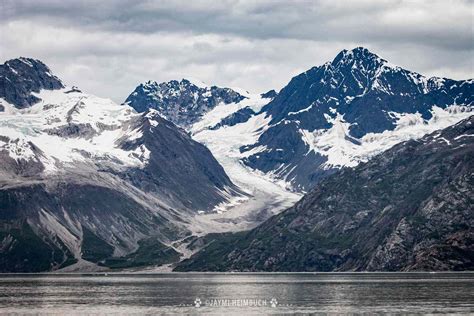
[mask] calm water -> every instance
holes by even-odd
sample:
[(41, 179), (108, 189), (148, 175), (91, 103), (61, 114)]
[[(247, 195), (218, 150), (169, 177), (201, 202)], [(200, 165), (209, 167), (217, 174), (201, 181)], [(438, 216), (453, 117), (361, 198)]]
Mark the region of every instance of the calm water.
[[(6, 313), (91, 314), (113, 313), (132, 314), (180, 314), (229, 315), (309, 313), (339, 312), (346, 313), (356, 312), (465, 313), (474, 313), (474, 273), (409, 273), (374, 273), (286, 274), (153, 274), (137, 275), (133, 274), (21, 275), (0, 275), (0, 313)], [(193, 305), (197, 297), (201, 302), (200, 308)], [(277, 307), (270, 306), (273, 301)]]

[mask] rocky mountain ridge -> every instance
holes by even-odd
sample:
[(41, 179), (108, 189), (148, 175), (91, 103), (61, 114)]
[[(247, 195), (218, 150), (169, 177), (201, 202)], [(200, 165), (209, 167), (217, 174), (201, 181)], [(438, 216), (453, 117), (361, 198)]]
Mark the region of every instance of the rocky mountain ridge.
[(222, 88), (214, 86), (209, 87), (200, 82), (183, 79), (181, 81), (173, 80), (168, 82), (158, 83), (154, 81), (148, 81), (138, 86), (127, 98), (124, 103), (130, 105), (138, 112), (143, 112), (152, 109), (159, 111), (162, 115), (175, 124), (184, 128), (189, 128), (192, 124), (196, 122), (206, 113), (211, 110), (220, 103), (226, 104), (239, 102), (246, 97), (229, 88)]

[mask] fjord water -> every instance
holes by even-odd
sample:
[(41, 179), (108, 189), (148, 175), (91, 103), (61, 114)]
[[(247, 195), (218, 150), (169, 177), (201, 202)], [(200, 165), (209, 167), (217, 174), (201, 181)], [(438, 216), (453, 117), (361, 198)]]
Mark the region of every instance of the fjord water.
[[(100, 314), (104, 313), (125, 314), (223, 314), (232, 315), (334, 312), (350, 313), (355, 312), (377, 313), (381, 312), (396, 313), (474, 313), (474, 273), (260, 273), (169, 273), (165, 274), (15, 274), (0, 276), (0, 313), (53, 314)], [(201, 303), (200, 307), (194, 306), (197, 297)]]

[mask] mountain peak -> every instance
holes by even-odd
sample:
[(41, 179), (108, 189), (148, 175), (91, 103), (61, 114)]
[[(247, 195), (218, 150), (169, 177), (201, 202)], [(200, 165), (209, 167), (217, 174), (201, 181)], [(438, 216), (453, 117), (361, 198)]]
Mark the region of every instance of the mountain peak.
[(158, 83), (156, 81), (152, 80), (149, 80), (147, 81), (141, 85), (148, 86), (158, 86)]
[(360, 46), (358, 46), (349, 51), (350, 52), (355, 55), (360, 56), (374, 56), (378, 57), (377, 54), (376, 54), (372, 52), (368, 49), (364, 47)]
[(131, 106), (138, 112), (144, 112), (150, 109), (156, 109), (164, 116), (177, 125), (184, 128), (188, 128), (206, 113), (214, 108), (217, 104), (222, 103), (226, 104), (239, 102), (245, 98), (241, 93), (229, 88), (223, 88), (215, 86), (209, 86), (198, 80), (190, 78), (184, 78), (180, 80), (172, 80), (158, 84), (154, 81), (150, 81), (140, 85), (126, 98), (125, 103)]
[(5, 87), (0, 93), (1, 98), (19, 108), (25, 108), (37, 103), (40, 99), (31, 93), (38, 92), (43, 89), (50, 90), (60, 89), (65, 87), (58, 77), (54, 76), (48, 66), (39, 60), (31, 58), (21, 57), (6, 61), (3, 65), (0, 65), (0, 86)]
[(209, 87), (207, 84), (202, 81), (201, 80), (190, 77), (186, 78), (182, 78), (180, 82), (182, 84), (191, 84), (199, 88), (205, 89)]
[(172, 80), (166, 81), (159, 83), (153, 80), (149, 80), (139, 85), (138, 87), (142, 87), (145, 91), (174, 90), (184, 90), (189, 89), (193, 90), (206, 89), (206, 90), (211, 88), (203, 82), (197, 79), (189, 78), (183, 78), (179, 80)]
[(351, 50), (342, 50), (333, 60), (330, 64), (334, 67), (338, 68), (345, 65), (349, 65), (354, 66), (360, 68), (360, 66), (364, 67), (365, 66), (378, 68), (383, 65), (388, 63), (386, 60), (381, 58), (376, 54), (363, 47), (357, 47)]
[(38, 66), (43, 67), (49, 71), (49, 68), (41, 61), (37, 59), (26, 57), (19, 57), (17, 58), (11, 59), (5, 62), (5, 65), (7, 65), (13, 68), (19, 64), (22, 63), (30, 67), (33, 67)]
[(41, 60), (27, 57), (20, 57), (12, 59), (5, 62), (3, 66), (9, 68), (7, 69), (16, 74), (24, 75), (28, 75), (28, 73), (35, 72), (46, 76), (53, 77), (58, 81), (60, 81), (59, 78), (55, 77), (52, 73), (49, 67), (44, 63)]

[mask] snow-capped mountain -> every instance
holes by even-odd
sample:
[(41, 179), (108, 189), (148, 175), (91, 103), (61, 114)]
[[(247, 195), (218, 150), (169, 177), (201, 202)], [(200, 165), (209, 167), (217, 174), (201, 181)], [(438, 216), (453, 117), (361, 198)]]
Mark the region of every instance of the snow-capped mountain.
[[(470, 115), (474, 104), (474, 80), (456, 80), (434, 77), (430, 78), (391, 64), (365, 48), (359, 47), (349, 51), (343, 50), (331, 61), (307, 71), (293, 78), (278, 94), (273, 91), (261, 95), (241, 94), (246, 98), (232, 103), (221, 102), (214, 107), (199, 112), (199, 117), (193, 125), (186, 124), (180, 125), (192, 133), (193, 138), (208, 146), (233, 179), (240, 178), (231, 170), (241, 169), (241, 162), (253, 176), (269, 180), (284, 188), (305, 192), (324, 177), (343, 167), (353, 167), (400, 142), (410, 139), (419, 138), (435, 130), (447, 127)], [(192, 104), (181, 103), (180, 108), (192, 111)], [(163, 114), (170, 116), (169, 109), (175, 111), (173, 103)], [(234, 157), (232, 166), (228, 163), (229, 156)], [(159, 103), (161, 107), (166, 107), (166, 103)], [(133, 106), (134, 101), (129, 99), (129, 104)]]
[(83, 260), (110, 266), (141, 265), (148, 251), (163, 251), (164, 255), (151, 258), (148, 264), (158, 261), (176, 260), (180, 254), (168, 246), (170, 242), (189, 234), (194, 215), (201, 211), (212, 211), (220, 205), (244, 196), (230, 180), (223, 169), (205, 146), (195, 141), (183, 130), (164, 118), (154, 109), (139, 114), (131, 108), (82, 92), (77, 87), (67, 87), (40, 61), (28, 58), (19, 58), (5, 63), (0, 69), (0, 218), (0, 271), (37, 271), (55, 269), (75, 262), (91, 265)]
[(352, 167), (399, 142), (412, 138), (418, 138), (432, 131), (446, 127), (470, 115), (474, 102), (474, 83), (472, 79), (459, 81), (438, 77), (429, 78), (393, 65), (364, 48), (359, 47), (349, 51), (343, 50), (330, 62), (318, 67), (314, 67), (292, 79), (269, 104), (262, 108), (260, 114), (269, 120), (268, 127), (259, 137), (258, 141), (241, 149), (246, 155), (244, 162), (247, 166), (270, 174), (291, 183), (294, 187), (305, 190), (311, 187), (320, 179), (335, 169), (346, 166)]
[(238, 102), (246, 98), (230, 88), (222, 88), (214, 86), (209, 87), (197, 80), (182, 79), (181, 81), (172, 80), (168, 82), (158, 83), (154, 81), (149, 81), (138, 86), (128, 97), (124, 102), (139, 112), (143, 112), (149, 109), (156, 109), (169, 120), (179, 126), (187, 128), (200, 119), (202, 115), (209, 111), (220, 103), (226, 104)]

